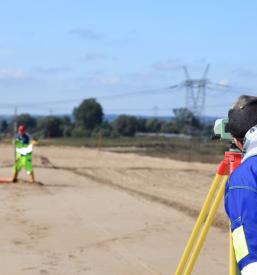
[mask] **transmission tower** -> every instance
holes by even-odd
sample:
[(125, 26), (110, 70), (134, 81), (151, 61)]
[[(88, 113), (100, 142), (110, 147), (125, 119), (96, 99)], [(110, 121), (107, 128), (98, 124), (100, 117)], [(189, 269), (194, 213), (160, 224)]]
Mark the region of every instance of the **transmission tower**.
[(205, 109), (206, 88), (209, 83), (207, 77), (209, 69), (209, 64), (208, 64), (205, 69), (205, 70), (201, 79), (191, 79), (186, 66), (183, 67), (186, 78), (186, 79), (183, 84), (184, 87), (185, 85), (186, 91), (186, 107), (191, 111), (192, 111), (195, 116), (200, 117), (201, 117)]

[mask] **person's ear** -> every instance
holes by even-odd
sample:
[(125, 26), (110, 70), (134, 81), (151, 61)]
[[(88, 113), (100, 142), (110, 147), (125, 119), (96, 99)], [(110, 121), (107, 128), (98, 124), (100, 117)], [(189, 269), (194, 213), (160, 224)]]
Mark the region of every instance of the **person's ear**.
[(243, 149), (243, 143), (239, 140), (235, 138), (234, 137), (234, 141), (237, 147), (242, 151)]

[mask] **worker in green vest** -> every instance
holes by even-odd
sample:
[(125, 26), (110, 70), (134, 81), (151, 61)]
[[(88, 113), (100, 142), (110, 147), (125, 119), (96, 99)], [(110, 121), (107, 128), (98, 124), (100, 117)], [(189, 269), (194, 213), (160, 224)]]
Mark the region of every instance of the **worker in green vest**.
[(24, 125), (20, 125), (18, 128), (18, 131), (16, 135), (15, 142), (16, 157), (14, 166), (13, 167), (13, 173), (12, 182), (17, 182), (18, 177), (18, 173), (24, 168), (29, 176), (29, 179), (31, 183), (35, 183), (35, 181), (32, 163), (32, 152), (33, 146), (31, 142), (30, 143), (30, 138), (26, 132), (26, 129)]

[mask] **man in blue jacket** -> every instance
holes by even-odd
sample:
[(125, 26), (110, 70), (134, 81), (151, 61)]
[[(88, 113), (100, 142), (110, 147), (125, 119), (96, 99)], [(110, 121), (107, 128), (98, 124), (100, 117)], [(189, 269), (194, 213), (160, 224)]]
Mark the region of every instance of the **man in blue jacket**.
[(242, 160), (241, 164), (230, 176), (227, 182), (225, 192), (225, 208), (230, 220), (231, 224), (232, 235), (234, 248), (237, 262), (242, 275), (257, 275), (257, 97), (242, 95), (231, 108), (228, 113), (230, 131), (238, 148), (242, 151)]

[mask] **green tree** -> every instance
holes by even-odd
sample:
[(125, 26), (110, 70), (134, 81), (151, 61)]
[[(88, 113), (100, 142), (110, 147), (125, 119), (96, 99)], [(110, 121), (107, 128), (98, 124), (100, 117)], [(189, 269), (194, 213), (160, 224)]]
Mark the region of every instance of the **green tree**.
[(61, 137), (63, 134), (63, 123), (62, 119), (54, 116), (47, 116), (49, 117), (45, 117), (39, 120), (38, 125), (38, 129), (41, 130), (39, 129), (43, 130), (44, 134), (45, 137), (50, 138)]
[(167, 122), (163, 122), (161, 129), (161, 132), (164, 133), (178, 133), (177, 129), (173, 121), (169, 121)]
[(120, 115), (112, 124), (114, 130), (118, 135), (123, 136), (134, 136), (137, 130), (138, 124), (137, 120), (135, 117), (126, 115)]
[(175, 117), (174, 121), (176, 128), (179, 133), (190, 134), (194, 134), (200, 131), (202, 127), (202, 126), (199, 119), (196, 117), (194, 115), (189, 109), (185, 108), (179, 108), (173, 110)]
[(146, 125), (147, 132), (157, 133), (160, 132), (162, 125), (163, 122), (155, 118), (153, 119), (151, 119), (147, 120)]
[(110, 137), (112, 135), (113, 129), (109, 122), (108, 121), (104, 121), (102, 124), (100, 131), (101, 131), (103, 137)]
[(8, 124), (6, 120), (4, 119), (3, 119), (0, 124), (0, 129), (1, 133), (6, 133), (8, 128)]
[(143, 133), (147, 131), (146, 122), (147, 124), (147, 119), (143, 118), (137, 118), (137, 131)]
[(82, 133), (84, 129), (88, 131), (92, 131), (95, 128), (101, 125), (103, 120), (103, 110), (101, 105), (93, 98), (88, 98), (90, 99), (85, 99), (76, 109), (75, 107), (73, 114), (74, 114), (75, 122), (75, 128), (79, 128)]
[(84, 129), (86, 128), (81, 125), (79, 125), (77, 124), (72, 130), (71, 135), (74, 137), (87, 137), (91, 136), (92, 132), (92, 130)]
[(37, 120), (29, 114), (25, 113), (23, 114), (21, 114), (17, 116), (17, 123), (18, 125), (22, 124), (26, 126), (25, 127), (29, 130), (33, 130), (36, 126), (37, 124)]
[(63, 136), (68, 137), (70, 137), (72, 135), (73, 125), (70, 118), (67, 116), (65, 116), (59, 119), (61, 119), (61, 124)]

